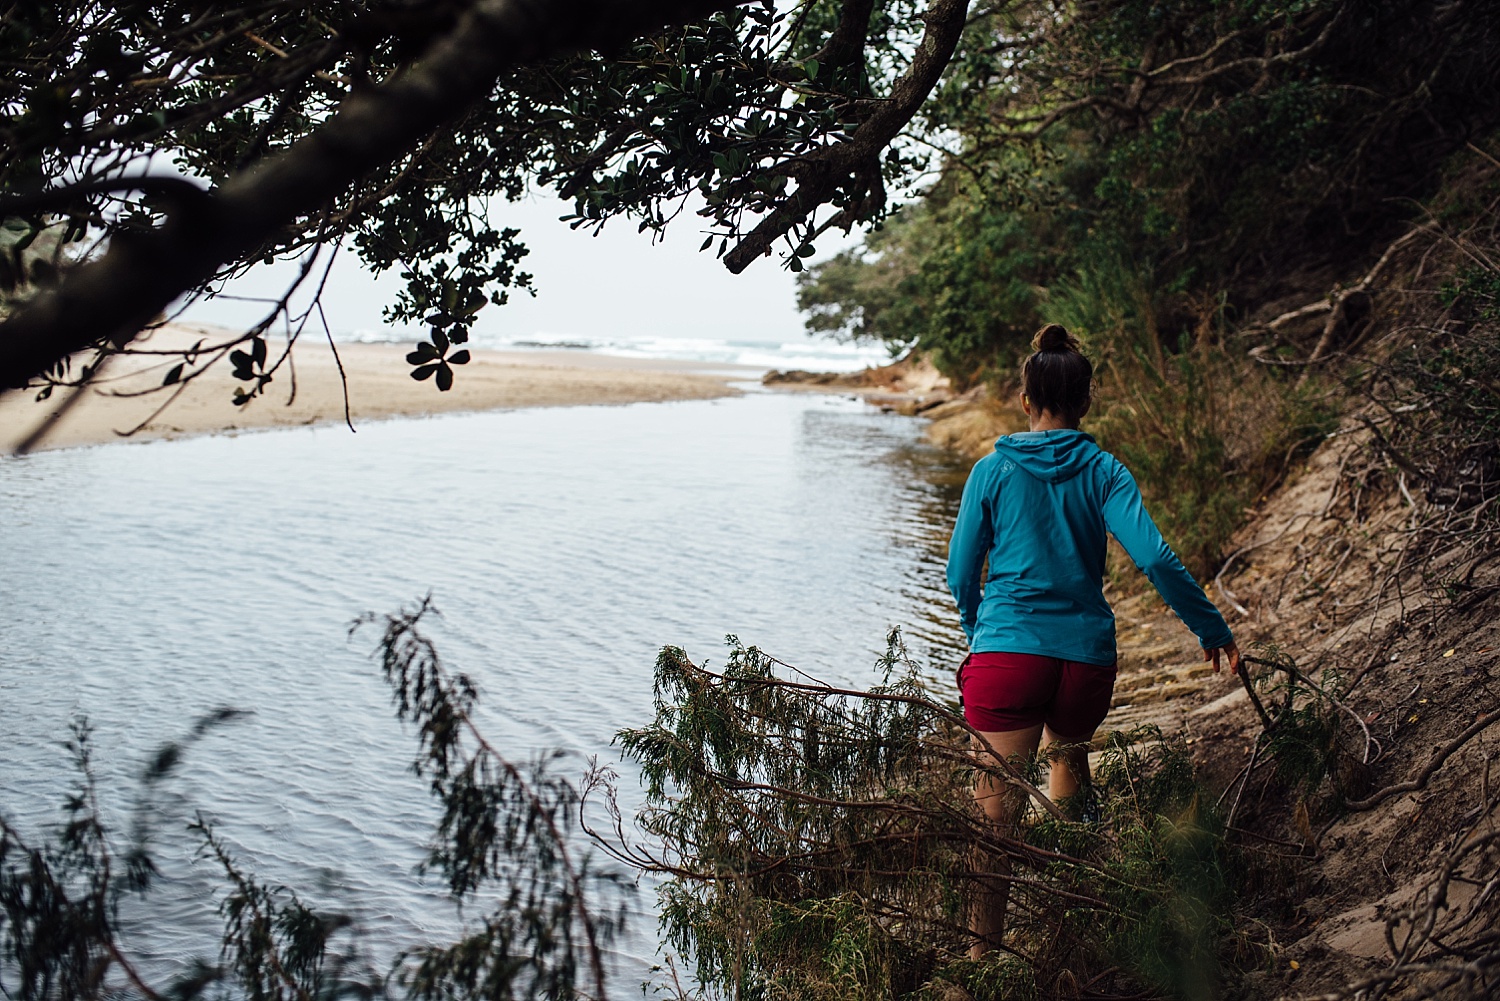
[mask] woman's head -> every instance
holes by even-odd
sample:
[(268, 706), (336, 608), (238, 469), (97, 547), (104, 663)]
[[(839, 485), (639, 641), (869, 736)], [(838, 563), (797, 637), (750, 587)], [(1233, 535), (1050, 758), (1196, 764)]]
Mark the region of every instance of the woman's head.
[(1061, 324), (1046, 324), (1035, 335), (1032, 342), (1034, 352), (1023, 362), (1021, 372), (1023, 397), (1033, 421), (1048, 415), (1065, 426), (1076, 427), (1091, 405), (1093, 365), (1081, 352), (1079, 342)]

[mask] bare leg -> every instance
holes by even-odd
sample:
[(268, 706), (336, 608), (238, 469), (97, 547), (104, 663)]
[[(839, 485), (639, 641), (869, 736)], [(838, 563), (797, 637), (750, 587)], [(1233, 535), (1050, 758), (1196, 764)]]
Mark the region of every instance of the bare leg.
[[(971, 907), (970, 923), (976, 938), (969, 952), (972, 959), (981, 959), (986, 952), (999, 947), (1003, 936), (1011, 867), (1008, 858), (975, 848), (976, 872), (1002, 877), (992, 879), (980, 874)], [(1002, 835), (1013, 836), (1026, 804), (1024, 792), (998, 778), (981, 773), (976, 782), (975, 799), (989, 821), (997, 827)], [(1000, 758), (1024, 766), (1036, 752), (1044, 729), (1039, 725), (1020, 730), (985, 732), (981, 735)], [(974, 743), (976, 755), (993, 763), (990, 753), (977, 739)]]
[(1049, 774), (1049, 796), (1055, 803), (1078, 795), (1082, 789), (1090, 783), (1090, 771), (1088, 759), (1088, 745), (1092, 737), (1070, 738), (1055, 733), (1049, 728), (1043, 728), (1042, 749), (1047, 752), (1055, 745), (1064, 745), (1053, 758)]

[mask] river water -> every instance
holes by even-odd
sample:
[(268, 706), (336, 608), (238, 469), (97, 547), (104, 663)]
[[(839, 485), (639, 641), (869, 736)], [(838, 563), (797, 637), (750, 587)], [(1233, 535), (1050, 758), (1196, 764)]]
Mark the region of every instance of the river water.
[[(55, 821), (74, 774), (63, 746), (71, 719), (88, 717), (107, 819), (128, 825), (143, 765), (162, 742), (185, 735), (198, 715), (225, 705), (249, 712), (194, 743), (154, 809), (154, 848), (163, 874), (148, 906), (127, 904), (128, 946), (151, 975), (168, 976), (193, 956), (216, 958), (215, 903), (222, 883), (185, 824), (201, 812), (251, 873), (355, 916), (375, 957), (453, 932), (459, 921), (436, 880), (415, 875), (435, 812), (422, 783), (406, 770), (416, 744), (394, 717), (371, 654), (375, 632), (346, 637), (347, 623), (363, 611), (389, 612), (429, 594), (443, 614), (429, 629), (448, 665), (480, 682), (480, 724), (492, 742), (519, 761), (551, 748), (570, 752), (559, 768), (580, 773), (589, 754), (616, 761), (615, 731), (651, 719), (651, 669), (660, 645), (681, 644), (695, 660), (721, 660), (726, 632), (828, 680), (868, 686), (889, 626), (901, 625), (918, 660), (943, 685), (963, 641), (942, 580), (942, 559), (966, 467), (921, 442), (921, 424), (842, 397), (757, 392), (717, 401), (501, 412), (323, 428), (88, 448), (0, 460), (0, 608), (0, 811), (32, 835)], [(632, 899), (633, 922), (614, 950), (612, 993), (632, 997), (657, 957), (650, 885)], [(641, 803), (636, 773), (621, 765), (621, 801), (628, 811)]]

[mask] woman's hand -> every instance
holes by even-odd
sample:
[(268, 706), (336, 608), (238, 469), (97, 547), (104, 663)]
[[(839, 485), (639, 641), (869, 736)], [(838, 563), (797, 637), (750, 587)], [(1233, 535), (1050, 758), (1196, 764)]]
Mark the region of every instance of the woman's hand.
[(1214, 673), (1219, 673), (1221, 669), (1220, 658), (1221, 654), (1226, 657), (1231, 671), (1237, 672), (1240, 666), (1241, 656), (1236, 644), (1232, 641), (1224, 646), (1204, 649), (1204, 661), (1212, 661)]

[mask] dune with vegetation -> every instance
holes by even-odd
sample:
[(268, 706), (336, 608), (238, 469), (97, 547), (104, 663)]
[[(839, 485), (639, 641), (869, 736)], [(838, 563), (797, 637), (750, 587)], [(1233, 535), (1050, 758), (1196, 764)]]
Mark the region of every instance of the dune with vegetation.
[[(1261, 70), (1167, 93), (1132, 121), (1112, 110), (1075, 120), (1025, 164), (977, 148), (863, 246), (807, 271), (799, 293), (815, 328), (884, 340), (912, 351), (893, 367), (848, 380), (779, 373), (770, 381), (836, 385), (928, 421), (931, 441), (978, 459), (997, 435), (1024, 428), (1015, 379), (1031, 331), (1047, 320), (1068, 324), (1097, 363), (1097, 402), (1083, 426), (1131, 466), (1164, 533), (1225, 613), (1248, 657), (1243, 677), (1215, 676), (1190, 636), (1116, 551), (1107, 588), (1118, 615), (1122, 674), (1094, 758), (1107, 818), (1102, 827), (1079, 824), (1038, 802), (1018, 844), (977, 828), (946, 805), (965, 792), (951, 768), (967, 738), (953, 716), (822, 710), (818, 755), (840, 740), (847, 756), (833, 766), (848, 813), (824, 816), (786, 791), (779, 823), (801, 833), (818, 813), (817, 851), (769, 836), (752, 856), (766, 874), (731, 894), (700, 892), (684, 926), (711, 927), (720, 964), (740, 941), (796, 942), (776, 956), (755, 952), (766, 976), (797, 997), (849, 996), (859, 990), (913, 997), (1476, 998), (1491, 996), (1500, 975), (1500, 800), (1492, 766), (1500, 746), (1500, 242), (1500, 143), (1484, 116), (1440, 87), (1418, 96), (1424, 71), (1439, 79), (1426, 22), (1408, 38), (1363, 36), (1366, 47), (1311, 56), (1324, 81), (1367, 79), (1378, 53), (1414, 103), (1377, 107), (1319, 91), (1312, 77)], [(1011, 949), (984, 965), (960, 958), (962, 887), (983, 864), (959, 847), (978, 843), (1017, 865)], [(737, 732), (743, 749), (793, 756), (797, 729), (776, 727), (769, 711)], [(1146, 67), (1171, 56), (1120, 8), (1109, 39)], [(875, 754), (873, 732), (908, 744), (912, 757), (898, 764)], [(1057, 57), (1103, 39), (1083, 26), (1055, 40)], [(889, 792), (878, 820), (853, 806), (873, 783)], [(730, 913), (757, 929), (739, 940)], [(1015, 183), (998, 197), (987, 176)], [(1403, 118), (1424, 101), (1429, 119)]]

